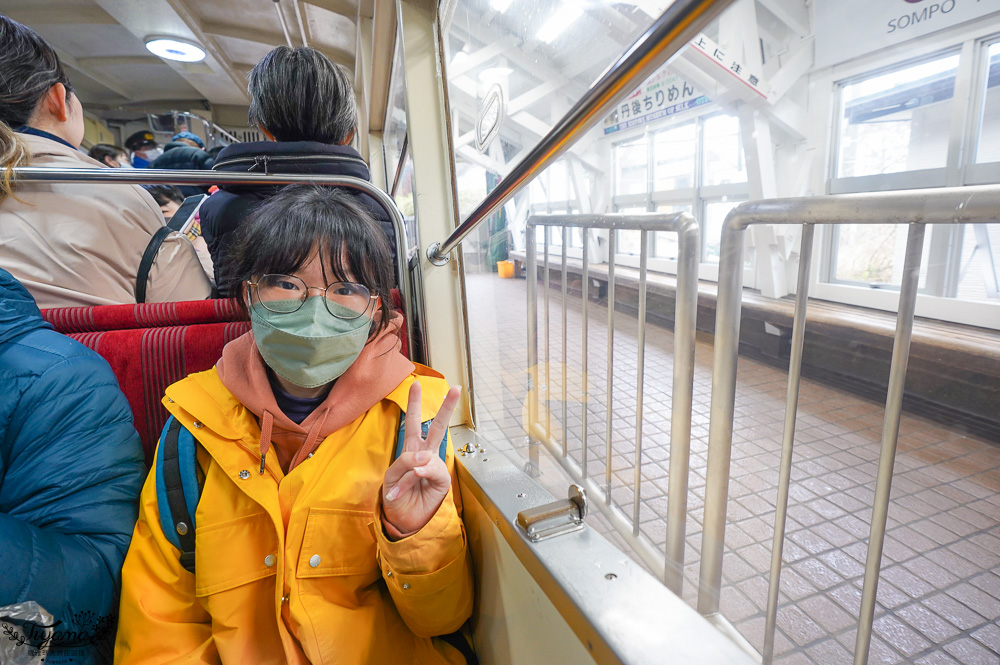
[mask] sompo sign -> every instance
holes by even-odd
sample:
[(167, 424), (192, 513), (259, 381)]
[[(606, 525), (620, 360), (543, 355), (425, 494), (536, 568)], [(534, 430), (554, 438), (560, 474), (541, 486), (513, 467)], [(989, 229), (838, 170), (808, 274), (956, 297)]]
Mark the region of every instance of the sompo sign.
[[(890, 34), (898, 30), (902, 30), (919, 24), (925, 21), (933, 21), (936, 14), (944, 15), (950, 13), (955, 9), (957, 0), (946, 0), (940, 3), (937, 2), (925, 4), (919, 12), (915, 10), (903, 14), (897, 18), (890, 19), (887, 23), (887, 33)], [(913, 4), (923, 2), (923, 0), (904, 0), (905, 2)]]
[[(836, 64), (962, 23), (992, 15), (1000, 15), (1000, 0), (876, 0), (815, 0), (815, 66), (819, 68)], [(843, 39), (845, 33), (851, 35), (851, 39)]]

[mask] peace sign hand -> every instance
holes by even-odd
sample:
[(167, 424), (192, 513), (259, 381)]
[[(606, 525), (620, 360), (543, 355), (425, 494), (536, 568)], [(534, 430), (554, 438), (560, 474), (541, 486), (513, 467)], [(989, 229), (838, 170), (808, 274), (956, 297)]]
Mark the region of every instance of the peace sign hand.
[(452, 480), (446, 464), (438, 454), (438, 449), (446, 432), (452, 415), (457, 405), (461, 391), (461, 386), (452, 387), (445, 397), (441, 407), (431, 423), (426, 437), (422, 437), (421, 418), (421, 388), (419, 382), (414, 381), (409, 392), (405, 421), (404, 447), (402, 452), (386, 471), (383, 484), (383, 505), (384, 519), (401, 534), (415, 533), (430, 521), (450, 489)]

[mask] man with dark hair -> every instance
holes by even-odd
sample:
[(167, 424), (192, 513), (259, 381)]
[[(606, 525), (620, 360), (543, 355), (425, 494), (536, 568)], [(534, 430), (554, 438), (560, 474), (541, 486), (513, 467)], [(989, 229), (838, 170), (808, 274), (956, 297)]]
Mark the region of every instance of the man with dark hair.
[[(323, 54), (312, 48), (279, 46), (266, 55), (250, 72), (248, 88), (250, 98), (249, 121), (267, 137), (268, 141), (233, 144), (224, 149), (216, 160), (214, 170), (237, 173), (253, 172), (260, 173), (344, 175), (370, 180), (369, 168), (358, 152), (350, 147), (357, 128), (357, 108), (353, 90), (347, 76)], [(223, 186), (220, 191), (209, 198), (200, 209), (202, 231), (208, 243), (215, 267), (216, 284), (224, 289), (229, 282), (227, 255), (233, 234), (253, 209), (281, 188), (274, 186)], [(359, 199), (379, 222), (389, 239), (395, 266), (396, 236), (388, 214), (370, 197), (358, 193)]]
[(109, 144), (96, 144), (88, 152), (89, 157), (111, 168), (124, 168), (129, 169), (133, 168), (130, 160), (127, 151), (118, 146)]
[[(150, 167), (154, 169), (183, 170), (211, 170), (214, 160), (203, 148), (204, 144), (200, 137), (189, 131), (183, 131), (173, 136), (171, 142), (165, 145), (163, 154), (154, 160)], [(208, 192), (206, 187), (186, 185), (181, 185), (177, 187), (185, 197)]]
[[(153, 236), (165, 226), (162, 214), (148, 193), (137, 185), (16, 182), (14, 193), (0, 201), (0, 264), (24, 285), (42, 308), (136, 303), (140, 261)], [(53, 49), (32, 30), (0, 14), (0, 121), (17, 132), (16, 142), (24, 147), (29, 167), (96, 168), (101, 165), (78, 150), (84, 135), (83, 109)], [(146, 300), (153, 302), (205, 299), (212, 290), (189, 239), (173, 232), (162, 241), (146, 280)], [(4, 172), (12, 163), (0, 164)]]

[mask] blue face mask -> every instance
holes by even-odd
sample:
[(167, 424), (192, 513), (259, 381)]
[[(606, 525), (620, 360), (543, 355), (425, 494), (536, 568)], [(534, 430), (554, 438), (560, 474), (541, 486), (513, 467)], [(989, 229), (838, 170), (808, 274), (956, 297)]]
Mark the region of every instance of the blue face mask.
[(350, 320), (331, 315), (331, 311), (343, 310), (344, 316), (358, 316), (356, 312), (331, 302), (329, 312), (323, 296), (314, 296), (307, 299), (297, 311), (289, 313), (275, 313), (265, 308), (258, 302), (253, 304), (250, 310), (251, 325), (257, 347), (267, 365), (278, 375), (296, 385), (307, 388), (315, 388), (332, 382), (341, 376), (356, 360), (366, 344), (372, 320), (367, 314)]

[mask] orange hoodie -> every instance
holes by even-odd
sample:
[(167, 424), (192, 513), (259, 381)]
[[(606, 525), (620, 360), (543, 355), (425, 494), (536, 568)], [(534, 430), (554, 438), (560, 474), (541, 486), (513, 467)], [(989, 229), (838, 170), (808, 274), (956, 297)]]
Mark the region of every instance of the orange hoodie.
[(293, 422), (278, 408), (267, 374), (267, 366), (257, 348), (252, 331), (226, 345), (216, 368), (223, 385), (248, 409), (257, 416), (260, 426), (260, 474), (264, 472), (267, 451), (273, 443), (282, 470), (287, 474), (312, 453), (327, 436), (356, 419), (388, 395), (414, 370), (415, 366), (399, 352), (400, 346), (399, 331), (404, 318), (395, 312), (388, 327), (367, 343), (358, 358), (334, 384), (323, 403), (299, 425)]

